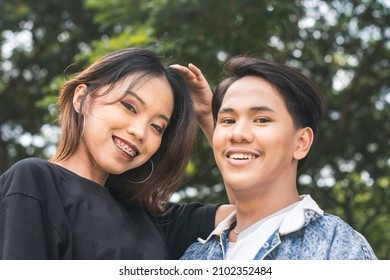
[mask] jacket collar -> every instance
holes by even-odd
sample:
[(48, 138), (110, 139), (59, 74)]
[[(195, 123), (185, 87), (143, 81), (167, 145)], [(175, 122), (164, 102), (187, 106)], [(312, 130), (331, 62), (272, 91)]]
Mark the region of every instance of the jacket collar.
[(285, 235), (297, 231), (301, 229), (305, 226), (311, 221), (315, 220), (322, 216), (323, 216), (324, 212), (318, 205), (311, 197), (310, 195), (300, 195), (301, 200), (287, 215), (283, 221), (279, 229), (279, 235)]
[[(310, 195), (300, 195), (301, 200), (287, 215), (283, 221), (279, 229), (279, 235), (285, 235), (299, 230), (305, 226), (311, 221), (323, 216), (324, 212), (323, 210), (319, 208), (318, 204), (312, 199)], [(230, 227), (232, 223), (236, 221), (236, 211), (233, 211), (230, 215), (221, 222), (216, 227), (205, 240), (198, 237), (198, 241), (203, 244), (207, 242), (214, 236), (220, 236)]]

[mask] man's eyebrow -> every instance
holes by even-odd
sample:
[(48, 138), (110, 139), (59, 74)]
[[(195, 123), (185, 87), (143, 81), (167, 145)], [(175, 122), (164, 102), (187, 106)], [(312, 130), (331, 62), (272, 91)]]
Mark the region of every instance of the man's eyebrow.
[[(129, 90), (125, 92), (127, 93), (127, 94), (132, 96), (136, 98), (141, 104), (145, 106), (146, 105), (144, 101), (139, 95), (132, 91)], [(160, 114), (157, 116), (163, 119), (167, 122), (169, 123), (170, 122), (170, 118), (165, 115), (161, 114)]]
[[(254, 112), (265, 111), (276, 112), (275, 110), (267, 106), (255, 106), (250, 108), (250, 111)], [(230, 113), (235, 111), (234, 109), (229, 107), (224, 107), (226, 108), (221, 108), (219, 111), (219, 113)]]
[(231, 108), (220, 108), (219, 113), (229, 113), (235, 111)]
[(254, 106), (256, 107), (252, 107), (249, 109), (253, 112), (264, 111), (276, 112), (275, 110), (267, 106)]

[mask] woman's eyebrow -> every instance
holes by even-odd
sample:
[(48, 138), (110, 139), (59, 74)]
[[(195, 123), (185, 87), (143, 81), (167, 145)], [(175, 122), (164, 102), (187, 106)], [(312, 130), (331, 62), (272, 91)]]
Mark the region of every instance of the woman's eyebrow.
[[(125, 92), (127, 93), (127, 94), (132, 96), (136, 98), (141, 104), (145, 106), (146, 105), (143, 99), (138, 95), (134, 92), (129, 90)], [(160, 114), (157, 116), (163, 119), (168, 123), (170, 122), (170, 118), (163, 114)]]
[(170, 120), (168, 117), (162, 114), (160, 114), (157, 116), (163, 119), (169, 124)]
[(125, 94), (131, 95), (137, 99), (142, 105), (145, 105), (145, 103), (143, 99), (138, 95), (134, 92), (129, 90), (125, 92), (127, 93)]

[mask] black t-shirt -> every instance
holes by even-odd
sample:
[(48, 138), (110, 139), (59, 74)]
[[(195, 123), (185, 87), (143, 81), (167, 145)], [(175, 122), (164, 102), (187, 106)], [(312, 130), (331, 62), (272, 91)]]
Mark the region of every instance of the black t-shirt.
[(187, 247), (199, 237), (206, 237), (214, 227), (215, 212), (217, 205), (203, 206), (199, 204), (174, 205), (169, 215), (161, 218), (152, 218), (140, 207), (130, 206), (126, 209), (115, 200), (107, 189), (66, 169), (41, 159), (29, 158), (18, 162), (0, 177), (0, 259), (139, 259), (174, 259), (179, 258)]

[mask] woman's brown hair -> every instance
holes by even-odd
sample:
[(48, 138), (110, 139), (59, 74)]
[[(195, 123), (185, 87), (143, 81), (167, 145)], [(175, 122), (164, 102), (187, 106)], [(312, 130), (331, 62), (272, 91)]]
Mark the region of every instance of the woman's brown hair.
[[(170, 122), (164, 133), (160, 147), (152, 157), (154, 168), (153, 172), (148, 180), (141, 182), (151, 174), (152, 166), (150, 160), (141, 166), (119, 175), (109, 175), (105, 185), (116, 199), (125, 205), (133, 204), (143, 206), (150, 214), (161, 214), (164, 210), (164, 206), (173, 192), (178, 188), (188, 162), (190, 158), (195, 132), (195, 119), (193, 106), (187, 85), (184, 79), (175, 69), (165, 66), (157, 55), (151, 51), (145, 49), (129, 48), (108, 54), (99, 59), (65, 83), (61, 89), (57, 104), (60, 112), (59, 117), (59, 123), (61, 127), (61, 132), (56, 153), (52, 161), (58, 161), (67, 158), (73, 154), (81, 140), (83, 128), (83, 117), (82, 113), (85, 100), (87, 95), (92, 99), (97, 97), (98, 90), (105, 86), (110, 86), (103, 94), (108, 94), (115, 85), (130, 75), (135, 78), (130, 88), (144, 82), (153, 77), (165, 77), (170, 84), (174, 97), (174, 107)], [(77, 112), (72, 102), (75, 89), (79, 84), (85, 84), (88, 88)]]

